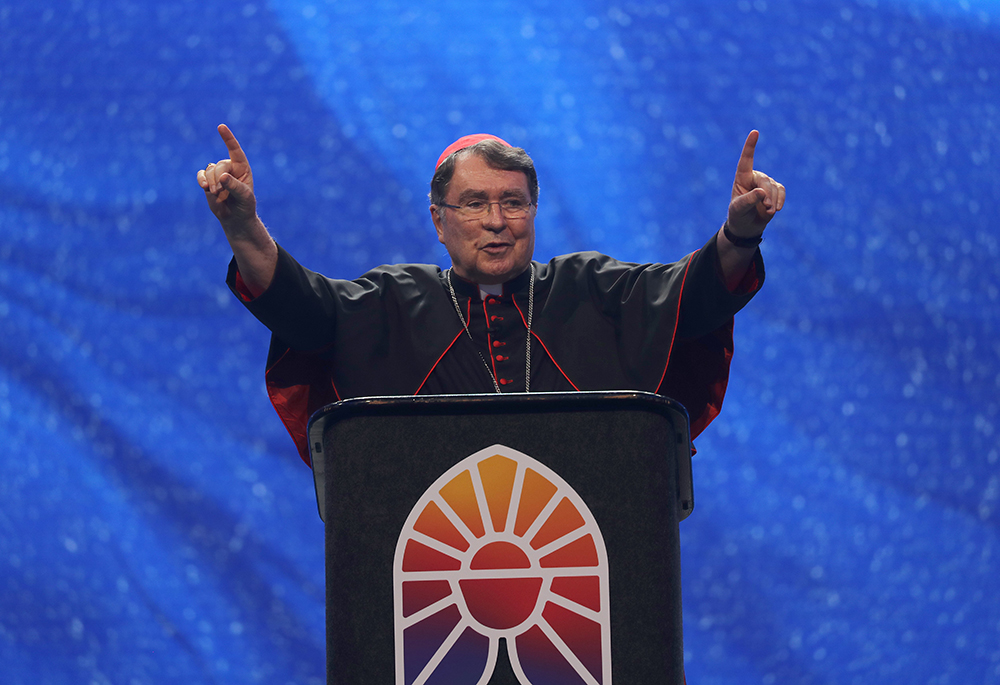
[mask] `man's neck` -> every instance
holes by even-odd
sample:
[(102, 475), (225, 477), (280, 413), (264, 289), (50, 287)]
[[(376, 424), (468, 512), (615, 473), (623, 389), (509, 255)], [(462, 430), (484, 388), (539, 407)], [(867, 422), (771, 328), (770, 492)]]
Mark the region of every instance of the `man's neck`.
[(481, 284), (465, 278), (454, 272), (453, 267), (448, 272), (456, 290), (463, 297), (474, 297), (474, 293), (478, 292), (481, 299), (485, 300), (490, 296), (501, 297), (525, 290), (529, 287), (531, 268), (525, 270), (519, 275), (503, 283), (495, 284)]
[(482, 284), (478, 284), (480, 295), (482, 300), (486, 300), (489, 295), (502, 296), (503, 292), (503, 284), (496, 284), (490, 285)]

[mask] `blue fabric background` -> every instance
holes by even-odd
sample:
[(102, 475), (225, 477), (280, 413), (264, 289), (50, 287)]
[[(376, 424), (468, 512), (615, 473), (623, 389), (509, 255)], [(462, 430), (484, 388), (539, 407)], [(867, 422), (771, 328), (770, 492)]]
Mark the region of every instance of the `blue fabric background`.
[(447, 261), (428, 221), (426, 190), (439, 151), (463, 133), (490, 131), (526, 148), (536, 160), (542, 185), (536, 257), (594, 248), (628, 260), (671, 261), (700, 246), (723, 221), (736, 161), (748, 130), (761, 130), (756, 165), (787, 185), (788, 203), (763, 243), (769, 283), (737, 321), (734, 373), (723, 414), (700, 439), (694, 467), (698, 509), (682, 526), (686, 662), (690, 684), (1000, 683), (1000, 181), (1000, 3), (977, 0), (504, 1), (298, 0), (250, 1), (0, 0), (0, 663), (2, 684), (321, 683), (324, 669), (322, 533), (310, 477), (263, 393), (262, 370), (268, 335), (223, 286), (229, 249), (195, 182), (195, 170), (226, 155), (214, 127), (226, 121), (241, 140), (254, 166), (261, 215), (281, 242), (311, 268), (348, 278), (384, 261)]

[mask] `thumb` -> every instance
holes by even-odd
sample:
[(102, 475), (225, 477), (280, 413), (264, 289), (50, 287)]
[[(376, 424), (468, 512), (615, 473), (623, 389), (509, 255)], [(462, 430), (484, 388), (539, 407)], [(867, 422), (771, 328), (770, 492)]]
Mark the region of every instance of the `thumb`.
[(767, 197), (766, 191), (760, 188), (754, 188), (748, 192), (732, 199), (731, 204), (731, 211), (737, 214), (743, 214), (748, 213), (755, 208), (756, 205)]
[(224, 173), (219, 179), (222, 186), (235, 201), (240, 204), (245, 204), (253, 201), (253, 193), (248, 185), (240, 181), (228, 173)]

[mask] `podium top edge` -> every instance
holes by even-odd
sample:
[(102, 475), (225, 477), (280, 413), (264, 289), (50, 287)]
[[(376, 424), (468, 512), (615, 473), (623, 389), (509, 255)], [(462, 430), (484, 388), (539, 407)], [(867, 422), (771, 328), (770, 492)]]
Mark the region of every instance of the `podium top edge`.
[(689, 423), (688, 411), (680, 402), (668, 397), (648, 392), (630, 391), (594, 391), (468, 394), (401, 396), (380, 396), (352, 398), (324, 406), (311, 416), (308, 423), (307, 434), (311, 434), (315, 423), (326, 423), (364, 416), (410, 414), (414, 415), (450, 412), (464, 414), (529, 411), (591, 411), (603, 409), (627, 409), (651, 411), (667, 415), (681, 414), (685, 423)]

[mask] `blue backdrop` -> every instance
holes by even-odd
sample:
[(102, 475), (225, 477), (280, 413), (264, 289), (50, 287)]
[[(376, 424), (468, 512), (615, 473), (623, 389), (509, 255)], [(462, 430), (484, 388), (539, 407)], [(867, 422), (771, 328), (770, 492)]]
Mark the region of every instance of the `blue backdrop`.
[(350, 278), (381, 262), (446, 260), (425, 209), (429, 176), (440, 149), (463, 133), (490, 131), (526, 148), (537, 162), (542, 187), (536, 258), (594, 248), (628, 260), (671, 261), (700, 246), (723, 221), (736, 162), (747, 131), (761, 130), (756, 165), (787, 185), (788, 202), (763, 243), (769, 283), (737, 320), (735, 364), (724, 413), (697, 442), (695, 514), (682, 524), (686, 662), (691, 684), (1000, 683), (1000, 182), (1000, 3), (983, 0), (482, 1), (221, 0), (0, 0), (0, 682), (7, 684), (320, 683), (323, 677), (323, 549), (311, 479), (265, 397), (261, 378), (268, 334), (234, 299), (223, 284), (229, 249), (195, 182), (195, 170), (226, 155), (214, 127), (228, 122), (253, 163), (261, 214), (279, 240), (308, 267)]

